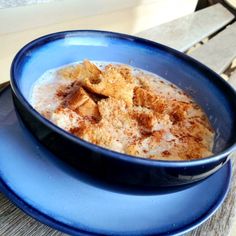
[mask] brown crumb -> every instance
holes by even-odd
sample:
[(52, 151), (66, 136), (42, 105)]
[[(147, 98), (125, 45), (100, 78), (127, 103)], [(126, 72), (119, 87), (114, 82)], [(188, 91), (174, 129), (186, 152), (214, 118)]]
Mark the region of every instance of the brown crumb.
[(137, 86), (134, 90), (134, 94), (133, 101), (135, 105), (140, 106), (141, 106), (152, 109), (157, 112), (162, 113), (163, 113), (167, 106), (167, 104), (166, 99), (153, 93), (153, 92), (148, 91), (145, 89), (138, 87)]
[(166, 150), (162, 152), (162, 155), (163, 157), (167, 157), (171, 155), (171, 153), (167, 150)]
[(155, 141), (158, 143), (161, 141), (163, 136), (165, 132), (164, 130), (158, 130), (160, 131), (155, 131), (152, 133), (152, 137), (153, 136)]

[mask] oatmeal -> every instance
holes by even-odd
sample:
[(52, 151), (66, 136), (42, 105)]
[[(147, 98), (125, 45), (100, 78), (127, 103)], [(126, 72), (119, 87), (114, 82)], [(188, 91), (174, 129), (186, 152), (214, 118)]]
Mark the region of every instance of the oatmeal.
[(214, 137), (214, 132), (205, 114), (197, 104), (179, 88), (173, 84), (148, 72), (130, 67), (126, 65), (117, 64), (95, 63), (86, 60), (82, 63), (78, 63), (66, 66), (45, 72), (34, 85), (32, 90), (31, 103), (35, 109), (48, 119), (63, 129), (89, 142), (115, 151), (139, 157), (163, 160), (188, 160), (211, 156)]

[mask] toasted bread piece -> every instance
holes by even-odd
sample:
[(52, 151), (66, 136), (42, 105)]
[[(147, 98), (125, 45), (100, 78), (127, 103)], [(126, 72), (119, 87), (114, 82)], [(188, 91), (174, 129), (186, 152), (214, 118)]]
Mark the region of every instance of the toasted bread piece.
[(100, 115), (99, 113), (97, 104), (91, 99), (90, 99), (86, 101), (75, 110), (79, 115), (84, 116), (95, 118), (97, 120), (99, 120)]
[(82, 87), (75, 87), (72, 92), (67, 95), (64, 102), (67, 107), (72, 110), (74, 110), (78, 108), (79, 106), (83, 105), (86, 101), (90, 99), (90, 98)]
[(80, 79), (82, 80), (86, 78), (89, 78), (92, 83), (98, 83), (100, 81), (99, 77), (102, 73), (100, 69), (94, 64), (87, 60), (84, 60), (83, 65), (84, 69), (83, 73), (83, 78)]
[(90, 78), (90, 80), (95, 81), (96, 81), (101, 73), (101, 72), (96, 65), (87, 60), (83, 60), (85, 61), (81, 64), (68, 66), (68, 67), (60, 69), (57, 73), (59, 76), (65, 79), (75, 80), (82, 81), (86, 78)]
[(134, 96), (133, 101), (135, 105), (140, 106), (141, 106), (152, 109), (153, 110), (160, 113), (163, 113), (167, 106), (167, 100), (164, 98), (155, 94), (140, 87), (136, 87), (134, 90)]
[(90, 78), (86, 78), (83, 83), (83, 84), (86, 88), (92, 92), (106, 96), (115, 98), (121, 100), (125, 101), (127, 105), (132, 105), (132, 100), (133, 94), (134, 84), (128, 83), (122, 75), (118, 72), (110, 68), (109, 68), (103, 72), (99, 77), (100, 80), (95, 81), (95, 82)]
[(125, 80), (129, 83), (134, 83), (134, 79), (133, 77), (131, 68), (126, 65), (116, 65), (110, 64), (105, 67), (105, 70), (110, 70), (110, 71), (112, 70), (121, 74)]
[(61, 68), (63, 69), (58, 70), (57, 74), (60, 78), (72, 80), (76, 80), (79, 79), (79, 78), (81, 74), (82, 68), (83, 67), (80, 63), (79, 65), (72, 65), (65, 68)]
[(65, 102), (65, 106), (79, 114), (79, 115), (84, 116), (92, 117), (98, 119), (99, 117), (99, 113), (97, 104), (93, 101), (91, 97), (87, 94), (85, 90), (81, 87), (78, 88), (76, 87), (73, 92), (69, 94), (66, 98)]
[(133, 120), (129, 114), (129, 109), (130, 108), (126, 107), (126, 103), (122, 100), (118, 100), (114, 98), (110, 97), (111, 98), (103, 99), (97, 103), (99, 104), (98, 105), (99, 111), (101, 115), (102, 120), (108, 120), (110, 124), (111, 124), (116, 128), (124, 128), (124, 123), (128, 124), (127, 125), (131, 123), (129, 122), (133, 122)]
[(138, 106), (140, 107), (135, 107), (133, 108), (132, 117), (137, 120), (138, 124), (140, 127), (142, 129), (147, 132), (152, 132), (155, 125), (157, 121), (157, 118), (152, 110), (145, 108)]

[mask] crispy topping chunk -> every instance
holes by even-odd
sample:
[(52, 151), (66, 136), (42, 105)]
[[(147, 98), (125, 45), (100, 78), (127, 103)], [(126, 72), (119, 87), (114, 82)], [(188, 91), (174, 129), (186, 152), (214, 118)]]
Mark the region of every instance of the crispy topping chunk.
[(95, 119), (99, 119), (99, 113), (97, 104), (93, 101), (93, 100), (86, 92), (82, 87), (79, 87), (75, 86), (74, 90), (66, 96), (65, 100), (64, 101), (63, 106), (68, 108), (74, 111), (83, 117), (91, 117)]
[(121, 73), (117, 70), (115, 70), (111, 67), (106, 67), (108, 68), (104, 71), (99, 76), (95, 82), (90, 78), (86, 78), (83, 82), (84, 86), (89, 90), (94, 93), (99, 94), (110, 97), (125, 101), (128, 105), (132, 105), (133, 90), (134, 86), (133, 84), (129, 83)]
[(138, 87), (136, 87), (134, 91), (134, 103), (135, 105), (144, 107), (152, 109), (157, 112), (159, 113), (163, 113), (167, 106), (167, 102), (164, 98), (142, 88)]

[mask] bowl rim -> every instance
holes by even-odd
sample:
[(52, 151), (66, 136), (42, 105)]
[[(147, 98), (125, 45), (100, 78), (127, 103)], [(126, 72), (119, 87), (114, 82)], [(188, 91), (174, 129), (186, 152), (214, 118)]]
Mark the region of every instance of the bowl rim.
[(10, 84), (13, 92), (16, 97), (32, 115), (49, 128), (55, 132), (75, 143), (98, 153), (108, 156), (112, 158), (127, 162), (149, 166), (168, 167), (173, 168), (178, 167), (180, 168), (194, 166), (203, 165), (218, 161), (232, 153), (236, 148), (236, 142), (221, 152), (217, 154), (198, 159), (190, 160), (157, 160), (134, 156), (118, 152), (93, 144), (78, 137), (64, 130), (47, 119), (34, 109), (24, 96), (18, 86), (17, 81), (16, 68), (20, 60), (28, 50), (32, 50), (32, 48), (41, 46), (46, 44), (46, 43), (67, 37), (77, 37), (84, 33), (88, 33), (92, 35), (103, 35), (103, 37), (112, 37), (130, 41), (141, 44), (144, 46), (157, 47), (174, 55), (185, 61), (191, 61), (197, 66), (211, 74), (227, 87), (236, 98), (236, 90), (214, 71), (195, 59), (177, 50), (153, 41), (135, 36), (111, 31), (93, 30), (70, 30), (66, 31), (60, 31), (42, 36), (31, 41), (20, 49), (15, 56), (11, 64), (10, 73)]

